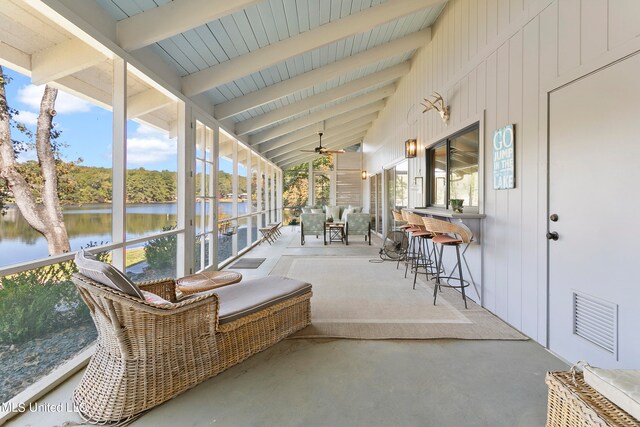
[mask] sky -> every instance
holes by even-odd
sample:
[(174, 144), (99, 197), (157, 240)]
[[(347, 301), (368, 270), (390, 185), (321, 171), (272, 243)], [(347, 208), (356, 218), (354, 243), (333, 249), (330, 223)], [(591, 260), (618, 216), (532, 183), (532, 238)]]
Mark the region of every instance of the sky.
[[(67, 93), (59, 91), (55, 106), (57, 114), (54, 119), (57, 129), (63, 132), (58, 140), (66, 145), (62, 151), (65, 160), (70, 161), (82, 158), (82, 165), (112, 168), (112, 116), (111, 112)], [(152, 170), (165, 170), (176, 171), (177, 161), (177, 139), (169, 139), (168, 134), (151, 127), (129, 120), (127, 134), (128, 145), (127, 156), (127, 169), (133, 169), (141, 167)], [(35, 132), (38, 113), (44, 86), (33, 86), (30, 78), (3, 67), (3, 72), (12, 79), (6, 87), (7, 101), (9, 106), (19, 111), (15, 121), (24, 123), (29, 129)], [(18, 161), (36, 160), (35, 152), (21, 154)], [(14, 139), (21, 139), (19, 135), (13, 134)]]

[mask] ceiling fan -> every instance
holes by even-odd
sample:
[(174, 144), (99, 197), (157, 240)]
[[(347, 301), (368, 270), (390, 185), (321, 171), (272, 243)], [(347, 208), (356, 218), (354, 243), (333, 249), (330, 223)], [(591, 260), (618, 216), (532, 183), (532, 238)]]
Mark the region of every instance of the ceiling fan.
[(338, 154), (345, 153), (344, 149), (335, 150), (331, 150), (327, 148), (322, 146), (322, 140), (323, 132), (318, 132), (319, 138), (319, 146), (314, 148), (313, 150), (301, 150), (299, 151), (313, 153), (324, 155), (331, 154)]

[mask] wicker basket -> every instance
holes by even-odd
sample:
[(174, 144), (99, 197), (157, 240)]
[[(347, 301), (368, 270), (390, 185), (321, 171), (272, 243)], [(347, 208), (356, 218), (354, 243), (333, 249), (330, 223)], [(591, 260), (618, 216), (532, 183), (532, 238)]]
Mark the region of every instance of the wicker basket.
[(592, 388), (584, 381), (582, 373), (572, 372), (549, 372), (545, 378), (549, 388), (548, 395), (548, 404), (547, 427), (628, 426), (640, 427), (640, 422), (611, 402)]
[(97, 347), (80, 383), (74, 391), (73, 400), (81, 415), (94, 423), (114, 423), (128, 420), (149, 409), (172, 398), (305, 327), (310, 323), (310, 292), (289, 299), (223, 325), (218, 324), (218, 299), (216, 293), (211, 292), (179, 302), (176, 298), (174, 280), (168, 280), (139, 284), (142, 288), (175, 303), (165, 308), (139, 300), (101, 285), (76, 272), (72, 278), (89, 308), (98, 332)]

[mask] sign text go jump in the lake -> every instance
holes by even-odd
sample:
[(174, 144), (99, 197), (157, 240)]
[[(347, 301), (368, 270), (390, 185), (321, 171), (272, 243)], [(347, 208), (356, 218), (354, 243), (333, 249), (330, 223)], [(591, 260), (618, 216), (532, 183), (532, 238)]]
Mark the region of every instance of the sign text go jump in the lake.
[(514, 125), (509, 125), (494, 131), (493, 140), (493, 189), (510, 189), (515, 188), (515, 150)]

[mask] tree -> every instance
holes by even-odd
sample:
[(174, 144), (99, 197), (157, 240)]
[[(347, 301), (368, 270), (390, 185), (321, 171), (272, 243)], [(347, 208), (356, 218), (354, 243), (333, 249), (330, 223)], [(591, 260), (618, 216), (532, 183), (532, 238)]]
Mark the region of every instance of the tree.
[(41, 180), (40, 184), (41, 200), (37, 200), (32, 191), (32, 183), (21, 171), (20, 165), (17, 160), (17, 154), (25, 148), (25, 143), (12, 138), (11, 132), (12, 124), (15, 128), (28, 136), (32, 134), (13, 118), (19, 112), (9, 107), (6, 97), (5, 87), (9, 80), (0, 66), (0, 177), (4, 182), (7, 190), (11, 192), (21, 213), (30, 226), (40, 233), (46, 238), (50, 256), (71, 250), (64, 221), (58, 191), (58, 171), (57, 162), (62, 161), (58, 157), (59, 146), (56, 141), (60, 133), (54, 129), (55, 103), (58, 90), (45, 85), (40, 107), (35, 136), (35, 149), (37, 156)]

